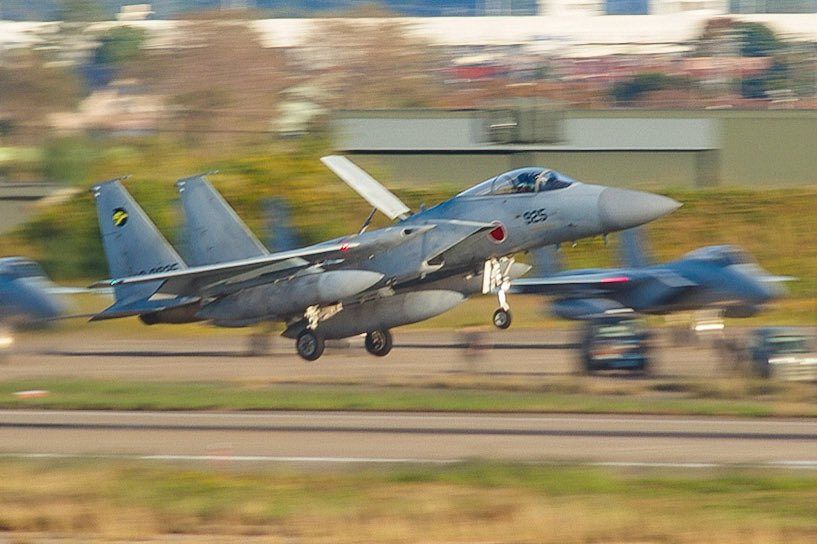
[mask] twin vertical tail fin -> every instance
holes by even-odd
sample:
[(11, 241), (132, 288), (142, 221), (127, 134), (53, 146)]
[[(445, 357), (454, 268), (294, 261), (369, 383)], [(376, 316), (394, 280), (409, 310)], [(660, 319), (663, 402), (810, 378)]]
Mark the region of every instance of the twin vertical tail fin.
[(185, 219), (183, 234), (187, 250), (188, 261), (192, 266), (208, 265), (262, 256), (269, 253), (225, 200), (212, 186), (203, 175), (178, 180), (176, 185), (180, 193)]
[(537, 277), (549, 277), (564, 271), (564, 265), (558, 247), (555, 245), (541, 247), (531, 251), (532, 263), (533, 269), (530, 276)]
[[(112, 278), (118, 278), (177, 270), (186, 268), (186, 264), (124, 187), (120, 178), (95, 185), (91, 190), (96, 200), (97, 211), (103, 244)], [(162, 284), (153, 282), (148, 284), (131, 285), (114, 287), (117, 303), (148, 299)]]
[(649, 254), (649, 245), (644, 227), (635, 227), (637, 228), (628, 229), (620, 232), (619, 246), (620, 256), (623, 265), (632, 268), (644, 268), (652, 265), (652, 260)]
[(264, 206), (268, 224), (267, 223), (268, 246), (272, 252), (278, 252), (292, 250), (302, 246), (302, 242), (299, 236), (293, 227), (290, 207), (285, 199), (278, 197), (267, 199)]

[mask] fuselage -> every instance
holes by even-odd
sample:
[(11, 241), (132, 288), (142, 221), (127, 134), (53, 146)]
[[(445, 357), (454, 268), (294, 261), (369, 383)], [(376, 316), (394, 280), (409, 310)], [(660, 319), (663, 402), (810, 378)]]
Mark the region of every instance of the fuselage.
[[(344, 263), (343, 268), (362, 268), (384, 273), (384, 282), (398, 284), (429, 278), (438, 279), (470, 270), (479, 271), (486, 260), (504, 257), (544, 246), (574, 241), (586, 237), (600, 235), (645, 223), (677, 208), (678, 202), (653, 194), (581, 183), (557, 173), (559, 183), (550, 188), (528, 191), (510, 192), (499, 176), (475, 186), (436, 206), (413, 215), (395, 226), (407, 228), (435, 226), (422, 235), (367, 258)], [(469, 237), (467, 223), (489, 224), (494, 226)], [(545, 169), (529, 168), (513, 172), (541, 171)]]
[(735, 317), (753, 316), (766, 303), (782, 294), (782, 288), (774, 281), (770, 281), (770, 274), (758, 266), (747, 253), (734, 246), (706, 246), (674, 261), (642, 268), (623, 269), (570, 271), (564, 273), (573, 276), (606, 273), (628, 279), (623, 282), (612, 282), (594, 294), (578, 294), (559, 297), (554, 306), (563, 316), (580, 315), (581, 300), (594, 301), (601, 309), (604, 298), (639, 313), (663, 315), (676, 312), (695, 311), (707, 308), (720, 308)]

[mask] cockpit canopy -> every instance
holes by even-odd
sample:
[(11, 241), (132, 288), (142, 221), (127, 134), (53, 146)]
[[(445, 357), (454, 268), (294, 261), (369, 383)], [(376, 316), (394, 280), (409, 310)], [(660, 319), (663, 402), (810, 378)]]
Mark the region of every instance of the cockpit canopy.
[(722, 245), (718, 246), (709, 246), (692, 251), (687, 256), (691, 258), (717, 262), (723, 266), (756, 264), (754, 258), (746, 251), (738, 247), (730, 245)]
[(527, 167), (506, 172), (483, 182), (463, 192), (459, 196), (481, 196), (515, 194), (533, 193), (556, 190), (566, 188), (576, 182), (572, 179), (554, 170), (540, 167)]
[(40, 265), (33, 261), (19, 257), (9, 257), (7, 258), (0, 258), (0, 276), (4, 276), (8, 278), (18, 278), (45, 277), (46, 275)]

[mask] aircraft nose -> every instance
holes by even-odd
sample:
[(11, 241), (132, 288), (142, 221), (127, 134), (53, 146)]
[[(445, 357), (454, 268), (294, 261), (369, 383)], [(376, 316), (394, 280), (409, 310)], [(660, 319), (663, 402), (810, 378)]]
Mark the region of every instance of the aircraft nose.
[(32, 325), (37, 325), (41, 326), (47, 324), (47, 320), (57, 319), (66, 312), (66, 306), (60, 298), (47, 292), (39, 283), (28, 281), (18, 281), (16, 285), (16, 302), (25, 320), (30, 320)]
[(600, 219), (603, 227), (607, 232), (623, 230), (644, 224), (670, 213), (680, 207), (681, 203), (667, 197), (650, 193), (620, 188), (607, 187), (601, 191), (598, 202)]
[(750, 300), (756, 304), (762, 304), (786, 294), (786, 289), (781, 285), (779, 281), (774, 281), (768, 273), (758, 267), (750, 265), (732, 265), (730, 269), (732, 273), (732, 277), (729, 282), (731, 287), (741, 296)]

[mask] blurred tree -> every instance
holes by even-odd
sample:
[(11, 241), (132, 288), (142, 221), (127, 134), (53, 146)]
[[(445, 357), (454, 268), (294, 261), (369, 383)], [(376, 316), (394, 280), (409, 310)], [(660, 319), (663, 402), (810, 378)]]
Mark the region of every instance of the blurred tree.
[(99, 45), (94, 52), (93, 61), (96, 64), (107, 65), (121, 65), (127, 62), (137, 59), (142, 53), (142, 49), (146, 39), (146, 34), (143, 29), (129, 26), (122, 26), (112, 28), (100, 37)]
[(739, 21), (725, 16), (708, 20), (701, 35), (697, 40), (694, 52), (695, 56), (745, 56), (750, 57), (771, 56), (782, 48), (784, 44), (771, 28), (762, 23)]
[(128, 63), (123, 75), (137, 77), (156, 93), (166, 96), (175, 107), (169, 128), (186, 132), (194, 139), (217, 139), (219, 134), (263, 131), (268, 130), (270, 121), (276, 113), (278, 94), (288, 83), (291, 78), (286, 68), (286, 58), (277, 50), (263, 47), (257, 34), (243, 20), (191, 19), (181, 24), (176, 43), (169, 47), (145, 51), (139, 58)]
[(402, 107), (411, 108), (440, 106), (447, 92), (439, 75), (444, 64), (441, 56), (428, 41), (414, 34), (410, 24), (396, 20), (372, 19), (368, 21), (327, 20), (321, 23), (309, 42), (312, 47), (305, 67), (318, 82), (331, 92), (334, 106), (340, 108), (375, 108)]
[(47, 180), (71, 183), (86, 183), (91, 176), (93, 165), (97, 157), (96, 148), (87, 138), (79, 136), (53, 138), (46, 143), (44, 154), (43, 172)]
[(774, 61), (768, 69), (760, 74), (740, 79), (740, 93), (744, 98), (759, 99), (767, 98), (769, 91), (796, 88), (798, 83), (792, 80), (794, 71), (789, 67), (795, 58), (790, 52), (790, 45), (780, 39), (772, 29), (763, 23), (740, 21), (729, 18), (715, 18), (708, 22), (698, 42), (695, 54), (702, 56), (737, 57), (774, 57)]
[(49, 114), (74, 109), (81, 98), (81, 84), (76, 73), (57, 64), (47, 62), (42, 53), (34, 50), (17, 50), (13, 60), (0, 65), (0, 113), (15, 125), (42, 125)]
[(741, 46), (740, 50), (741, 56), (752, 57), (763, 57), (772, 56), (782, 48), (782, 43), (773, 30), (763, 23), (746, 22), (742, 22), (737, 25), (738, 34)]
[(71, 23), (86, 22), (108, 20), (113, 19), (113, 14), (105, 7), (104, 3), (98, 0), (60, 0), (60, 16), (63, 21)]
[(669, 76), (662, 73), (651, 72), (638, 74), (629, 79), (615, 83), (609, 92), (617, 103), (631, 105), (636, 102), (648, 93), (670, 89), (687, 89), (690, 85), (690, 81), (686, 78)]

